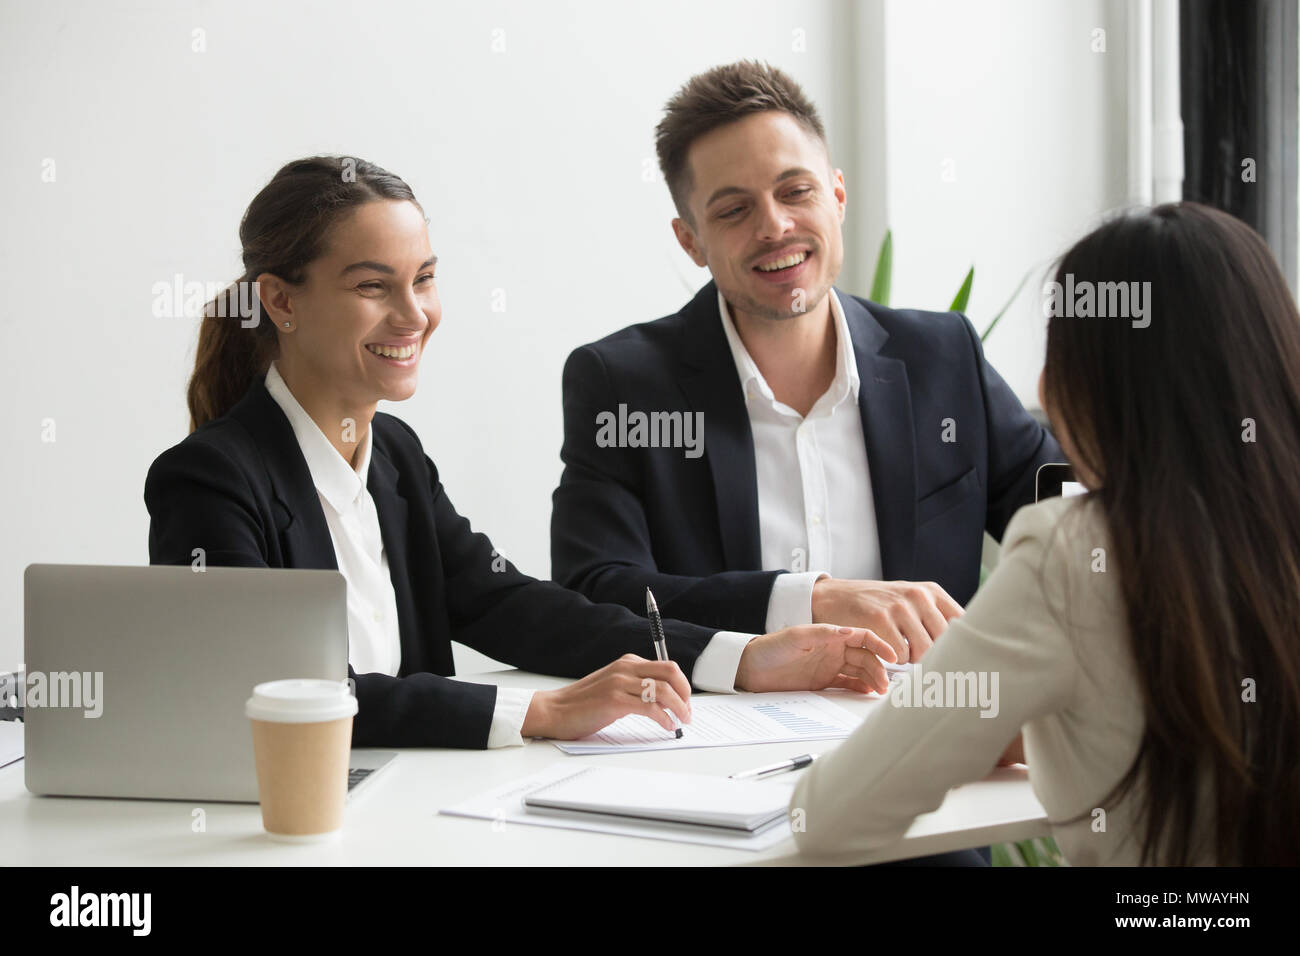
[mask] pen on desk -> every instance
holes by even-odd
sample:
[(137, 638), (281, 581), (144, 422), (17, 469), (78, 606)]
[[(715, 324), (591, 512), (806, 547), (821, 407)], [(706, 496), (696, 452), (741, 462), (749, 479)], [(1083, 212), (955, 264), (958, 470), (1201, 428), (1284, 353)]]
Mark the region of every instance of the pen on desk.
[(758, 778), (799, 769), (810, 765), (821, 755), (817, 754), (804, 754), (778, 763), (740, 772), (730, 775), (732, 779)]
[[(659, 611), (652, 593), (647, 586), (646, 593), (646, 609), (657, 661), (666, 661), (670, 660), (666, 646), (666, 640)], [(665, 708), (675, 727), (675, 737), (679, 739), (683, 737), (683, 731), (679, 720), (671, 711)]]

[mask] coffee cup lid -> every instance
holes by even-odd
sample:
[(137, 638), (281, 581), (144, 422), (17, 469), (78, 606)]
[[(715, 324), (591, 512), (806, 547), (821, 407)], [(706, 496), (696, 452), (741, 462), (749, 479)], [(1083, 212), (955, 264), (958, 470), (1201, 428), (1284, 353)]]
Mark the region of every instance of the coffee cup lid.
[(253, 690), (253, 696), (246, 701), (246, 716), (254, 720), (290, 723), (327, 721), (354, 715), (358, 712), (358, 702), (351, 692), (347, 682), (312, 679), (286, 679), (257, 684)]

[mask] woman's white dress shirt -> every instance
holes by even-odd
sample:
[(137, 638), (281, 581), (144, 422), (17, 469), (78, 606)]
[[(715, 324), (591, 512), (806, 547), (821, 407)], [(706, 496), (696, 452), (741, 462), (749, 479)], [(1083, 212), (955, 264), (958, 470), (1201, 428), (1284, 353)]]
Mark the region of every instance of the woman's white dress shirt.
[[(339, 569), (347, 583), (349, 663), (356, 673), (381, 673), (396, 677), (401, 663), (401, 647), (395, 595), (375, 504), (366, 486), (372, 449), (370, 428), (358, 446), (355, 468), (348, 464), (308, 414), (295, 399), (272, 362), (265, 381), (268, 392), (286, 414), (307, 463), (324, 512)], [(498, 687), (487, 744), (488, 748), (523, 744), (521, 730), (534, 690)]]
[[(356, 673), (381, 673), (396, 677), (401, 663), (400, 635), (395, 596), (375, 505), (366, 485), (372, 448), (370, 428), (356, 449), (356, 468), (349, 465), (291, 393), (273, 361), (265, 378), (266, 389), (284, 412), (306, 460), (328, 525), (338, 566), (347, 583), (349, 662)], [(734, 682), (744, 647), (755, 635), (718, 631), (697, 659), (691, 680), (698, 689), (734, 694)], [(487, 747), (523, 745), (521, 731), (534, 690), (498, 687)], [(649, 658), (652, 647), (648, 623), (645, 656)]]

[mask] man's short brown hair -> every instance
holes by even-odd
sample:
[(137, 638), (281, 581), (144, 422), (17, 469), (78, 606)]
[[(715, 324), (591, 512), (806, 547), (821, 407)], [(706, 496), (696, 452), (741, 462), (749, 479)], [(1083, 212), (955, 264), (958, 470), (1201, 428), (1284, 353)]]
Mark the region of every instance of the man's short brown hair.
[(693, 225), (687, 201), (692, 184), (687, 158), (689, 148), (696, 139), (712, 130), (754, 113), (773, 110), (789, 113), (809, 133), (826, 142), (824, 128), (815, 106), (796, 82), (783, 71), (762, 62), (747, 60), (714, 68), (691, 78), (666, 104), (664, 117), (656, 127), (656, 148), (659, 164), (679, 215)]

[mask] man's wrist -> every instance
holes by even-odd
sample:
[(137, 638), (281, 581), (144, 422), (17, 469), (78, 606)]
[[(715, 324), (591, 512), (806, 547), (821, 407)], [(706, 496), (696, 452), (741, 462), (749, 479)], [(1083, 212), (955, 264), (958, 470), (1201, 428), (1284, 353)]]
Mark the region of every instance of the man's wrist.
[(750, 633), (720, 631), (715, 633), (693, 665), (690, 678), (692, 686), (698, 690), (721, 693), (733, 693), (737, 690), (739, 669), (744, 650), (754, 636)]
[(823, 571), (785, 572), (775, 579), (770, 595), (765, 623), (765, 633), (773, 633), (791, 627), (813, 623), (812, 610), (812, 596), (815, 582), (829, 576)]
[(828, 575), (820, 578), (813, 584), (810, 603), (812, 623), (828, 623), (826, 605), (831, 599), (831, 595), (838, 581)]

